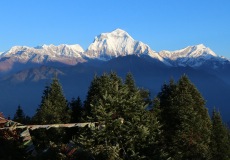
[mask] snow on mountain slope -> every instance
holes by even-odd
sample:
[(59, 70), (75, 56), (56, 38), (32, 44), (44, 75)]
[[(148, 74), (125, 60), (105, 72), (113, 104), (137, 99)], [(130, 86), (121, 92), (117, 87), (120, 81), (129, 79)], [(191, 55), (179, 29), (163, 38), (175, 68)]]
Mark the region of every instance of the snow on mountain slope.
[[(29, 62), (40, 63), (50, 61), (58, 61), (61, 59), (66, 60), (70, 59), (70, 65), (71, 64), (73, 63), (73, 59), (72, 61), (71, 58), (81, 58), (84, 51), (81, 46), (77, 45), (79, 44), (73, 45), (68, 45), (62, 44), (58, 46), (50, 45), (44, 45), (36, 47), (19, 46), (15, 46), (13, 47), (9, 50), (3, 53), (0, 57), (1, 59), (4, 58), (12, 59), (12, 61), (25, 62), (23, 63)], [(68, 63), (67, 60), (66, 63)]]
[(76, 57), (81, 57), (81, 55), (84, 51), (82, 47), (81, 46), (77, 44), (73, 45), (68, 45), (62, 44), (58, 46), (55, 46), (51, 44), (52, 45), (44, 45), (36, 47), (34, 48), (36, 49), (40, 49), (43, 54), (47, 54), (48, 53), (50, 55), (55, 56), (59, 56)]
[(123, 30), (119, 29), (117, 29), (109, 33), (103, 33), (96, 37), (95, 38), (94, 42), (90, 45), (85, 53), (85, 56), (89, 58), (96, 59), (105, 60), (109, 60), (116, 57), (122, 56), (133, 55), (131, 54), (140, 55), (148, 55), (153, 58), (157, 59), (163, 62), (164, 61), (156, 52), (151, 50), (149, 46), (139, 41), (134, 40), (128, 33)]
[(13, 67), (15, 63), (23, 64), (30, 63), (42, 65), (51, 62), (65, 64), (70, 65), (74, 65), (80, 62), (86, 62), (90, 59), (96, 59), (106, 61), (110, 60), (117, 57), (131, 55), (136, 55), (140, 57), (144, 57), (151, 58), (158, 61), (162, 62), (168, 66), (182, 66), (199, 67), (203, 65), (211, 65), (215, 68), (220, 66), (226, 63), (230, 64), (229, 60), (223, 57), (218, 56), (210, 49), (202, 44), (193, 46), (189, 46), (183, 49), (174, 51), (162, 51), (158, 53), (154, 51), (147, 45), (140, 41), (134, 40), (125, 30), (117, 29), (113, 31), (108, 33), (103, 33), (95, 37), (94, 41), (85, 52), (79, 44), (71, 45), (62, 44), (57, 46), (53, 45), (44, 45), (36, 47), (18, 46), (14, 46), (9, 50), (0, 54), (0, 71), (5, 71), (9, 70)]
[(189, 46), (183, 49), (174, 51), (173, 52), (167, 51), (162, 51), (158, 54), (164, 58), (167, 58), (173, 60), (175, 60), (179, 58), (197, 58), (203, 56), (201, 57), (209, 58), (213, 56), (215, 57), (217, 56), (213, 51), (206, 47), (202, 44), (198, 44), (200, 45), (190, 46)]
[(174, 66), (183, 66), (198, 67), (202, 65), (208, 61), (215, 61), (221, 63), (226, 63), (227, 59), (226, 58), (217, 56), (211, 49), (207, 47), (202, 44), (198, 44), (200, 45), (190, 46), (189, 46), (183, 49), (170, 52), (171, 51), (163, 51), (159, 52), (159, 55)]
[(1, 57), (8, 57), (17, 55), (20, 56), (24, 56), (26, 59), (26, 56), (30, 57), (30, 55), (35, 55), (33, 54), (42, 55), (47, 55), (53, 57), (61, 56), (72, 57), (81, 57), (81, 53), (84, 52), (84, 51), (81, 46), (77, 44), (75, 45), (68, 45), (62, 44), (58, 46), (55, 46), (51, 44), (52, 45), (44, 45), (35, 47), (19, 46), (15, 46), (10, 49), (2, 54)]
[(42, 64), (50, 62), (59, 63), (70, 65), (74, 65), (78, 63), (78, 62), (82, 62), (86, 61), (82, 58), (82, 55), (84, 51), (81, 46), (77, 44), (75, 45), (68, 45), (62, 44), (58, 46), (50, 45), (44, 45), (36, 47), (19, 46), (15, 46), (13, 47), (9, 50), (5, 52), (0, 55), (0, 71), (6, 71), (12, 69), (14, 63), (29, 63)]

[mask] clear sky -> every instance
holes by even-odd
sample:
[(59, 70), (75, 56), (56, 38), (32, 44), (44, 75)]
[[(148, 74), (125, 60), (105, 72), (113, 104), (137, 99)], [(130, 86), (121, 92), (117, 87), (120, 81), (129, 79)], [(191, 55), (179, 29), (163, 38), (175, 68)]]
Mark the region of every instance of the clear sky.
[(211, 49), (217, 54), (230, 58), (230, 0), (0, 0), (0, 51), (5, 51), (16, 45), (22, 45), (31, 47), (44, 44), (79, 44), (85, 49), (93, 42), (94, 37), (104, 32), (110, 32), (117, 28), (127, 31), (134, 39), (139, 40), (147, 44), (155, 51), (168, 50), (174, 50), (181, 49), (190, 45), (203, 44)]

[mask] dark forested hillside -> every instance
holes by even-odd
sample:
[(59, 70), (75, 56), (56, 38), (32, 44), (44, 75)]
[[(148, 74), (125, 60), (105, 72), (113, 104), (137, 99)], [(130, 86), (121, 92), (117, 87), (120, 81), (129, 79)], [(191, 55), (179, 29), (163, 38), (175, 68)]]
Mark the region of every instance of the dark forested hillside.
[(0, 85), (2, 91), (0, 95), (1, 104), (0, 105), (1, 110), (7, 115), (11, 115), (12, 111), (14, 111), (19, 103), (25, 107), (25, 111), (30, 115), (34, 114), (34, 109), (39, 105), (39, 96), (42, 92), (42, 87), (48, 84), (56, 73), (63, 86), (66, 98), (69, 100), (79, 95), (84, 100), (86, 97), (86, 93), (91, 80), (96, 75), (100, 75), (106, 72), (115, 71), (120, 76), (124, 78), (128, 72), (132, 72), (138, 86), (146, 88), (151, 91), (151, 96), (154, 97), (160, 90), (162, 83), (166, 82), (168, 79), (173, 78), (177, 80), (182, 74), (187, 74), (200, 91), (207, 102), (207, 106), (211, 111), (214, 106), (220, 110), (225, 121), (229, 121), (229, 117), (230, 111), (228, 103), (230, 96), (230, 87), (227, 74), (228, 69), (216, 70), (215, 71), (199, 68), (195, 69), (190, 67), (168, 67), (158, 61), (155, 61), (146, 57), (132, 56), (119, 57), (106, 62), (96, 60), (92, 60), (86, 63), (79, 64), (71, 67), (63, 67), (59, 68), (42, 66), (42, 67), (31, 69), (27, 72), (25, 71), (2, 78)]
[(192, 159), (215, 160), (217, 159), (222, 160), (229, 159), (230, 155), (230, 130), (222, 120), (220, 111), (211, 110), (212, 116), (209, 115), (205, 100), (197, 88), (192, 82), (187, 75), (183, 74), (178, 80), (170, 79), (162, 83), (161, 88), (154, 98), (151, 97), (149, 90), (137, 85), (136, 80), (130, 72), (122, 78), (118, 76), (115, 72), (111, 72), (100, 75), (95, 75), (90, 82), (87, 90), (85, 102), (80, 97), (74, 98), (70, 101), (66, 100), (62, 86), (56, 75), (49, 84), (43, 85), (43, 92), (40, 97), (40, 104), (36, 107), (33, 115), (29, 117), (25, 114), (23, 106), (19, 105), (15, 111), (14, 117), (14, 121), (4, 118), (3, 114), (0, 114), (0, 154), (2, 159), (78, 159), (82, 160), (101, 159), (109, 160), (114, 159), (126, 160), (153, 159), (165, 160), (169, 159), (176, 160)]

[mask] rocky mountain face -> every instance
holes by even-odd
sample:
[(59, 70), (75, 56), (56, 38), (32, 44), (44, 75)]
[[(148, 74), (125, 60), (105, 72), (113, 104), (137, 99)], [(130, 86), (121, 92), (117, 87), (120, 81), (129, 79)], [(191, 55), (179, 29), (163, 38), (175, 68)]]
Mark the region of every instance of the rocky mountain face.
[(183, 74), (187, 74), (195, 84), (204, 96), (207, 101), (207, 107), (211, 110), (214, 106), (220, 109), (226, 121), (230, 120), (228, 117), (230, 110), (228, 104), (230, 97), (230, 63), (229, 59), (217, 55), (209, 48), (202, 44), (193, 46), (189, 46), (183, 49), (175, 51), (163, 51), (157, 52), (153, 50), (147, 45), (140, 41), (135, 40), (126, 32), (120, 29), (117, 29), (109, 33), (103, 33), (97, 36), (89, 47), (84, 51), (80, 45), (67, 45), (63, 44), (58, 46), (50, 45), (45, 45), (36, 47), (16, 46), (0, 54), (0, 86), (1, 90), (0, 95), (0, 111), (3, 111), (6, 115), (14, 113), (19, 103), (24, 108), (26, 113), (32, 115), (35, 111), (40, 101), (44, 87), (49, 83), (54, 75), (58, 75), (63, 87), (64, 92), (69, 100), (74, 97), (79, 96), (84, 99), (91, 80), (95, 74), (99, 75), (105, 72), (116, 71), (119, 76), (123, 77), (129, 72), (133, 73), (138, 86), (146, 88), (150, 90), (152, 96), (155, 96), (160, 89), (162, 84), (172, 78), (177, 79)]

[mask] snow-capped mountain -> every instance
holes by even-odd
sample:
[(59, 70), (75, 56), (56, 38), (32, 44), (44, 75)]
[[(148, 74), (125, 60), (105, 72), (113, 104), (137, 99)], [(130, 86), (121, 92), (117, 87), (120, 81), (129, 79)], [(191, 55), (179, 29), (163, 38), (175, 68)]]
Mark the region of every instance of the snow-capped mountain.
[(35, 47), (19, 46), (15, 46), (13, 47), (9, 50), (5, 52), (0, 55), (0, 71), (5, 71), (11, 69), (14, 64), (15, 63), (19, 63), (26, 64), (28, 63), (43, 64), (51, 62), (56, 63), (56, 62), (65, 64), (70, 65), (74, 65), (78, 63), (78, 62), (82, 62), (86, 61), (82, 58), (82, 53), (84, 52), (83, 48), (79, 45), (78, 44), (74, 45), (68, 45), (62, 44), (57, 46), (51, 45), (44, 45)]
[[(173, 66), (182, 66), (199, 67), (205, 64), (207, 64), (208, 61), (211, 61), (217, 63), (224, 64), (228, 62), (228, 61), (226, 58), (217, 56), (211, 49), (207, 47), (202, 44), (198, 44), (200, 45), (190, 46), (189, 46), (183, 49), (174, 51), (161, 51), (160, 50), (159, 55), (167, 61)], [(213, 66), (214, 68), (218, 66)]]
[(164, 59), (163, 59), (154, 51), (147, 45), (140, 41), (137, 41), (132, 38), (128, 33), (123, 30), (119, 29), (117, 29), (109, 33), (103, 33), (96, 37), (95, 36), (94, 42), (90, 45), (85, 53), (85, 56), (89, 58), (104, 60), (104, 61), (121, 56), (134, 55), (148, 55), (153, 58), (161, 61), (164, 62)]
[(123, 57), (129, 55), (135, 55), (139, 57), (143, 57), (155, 60), (163, 63), (168, 66), (172, 66), (176, 67), (181, 66), (185, 67), (188, 66), (195, 68), (205, 65), (210, 65), (214, 68), (217, 68), (227, 63), (230, 64), (229, 60), (223, 57), (218, 56), (210, 49), (202, 44), (193, 46), (189, 46), (183, 49), (174, 51), (161, 51), (158, 53), (150, 48), (148, 45), (140, 41), (134, 40), (125, 30), (117, 29), (113, 31), (108, 33), (103, 33), (95, 37), (94, 41), (90, 45), (86, 51), (78, 44), (73, 45), (69, 45), (63, 44), (57, 46), (53, 45), (44, 45), (35, 47), (19, 46), (14, 46), (9, 50), (0, 54), (0, 71), (7, 71), (13, 68), (14, 64), (29, 64), (44, 65), (49, 63), (53, 63), (70, 65), (74, 65), (94, 59), (106, 61), (119, 57)]
[(68, 45), (62, 44), (57, 46), (50, 44), (52, 45), (44, 45), (35, 47), (19, 46), (15, 46), (13, 47), (9, 50), (3, 53), (2, 52), (1, 58), (4, 57), (10, 57), (17, 56), (20, 60), (24, 60), (26, 61), (30, 59), (31, 61), (38, 62), (38, 63), (43, 61), (44, 59), (42, 56), (47, 58), (46, 56), (46, 55), (49, 56), (48, 58), (53, 59), (54, 59), (60, 56), (65, 57), (81, 57), (81, 55), (84, 51), (82, 47), (79, 45), (78, 44), (74, 45)]

